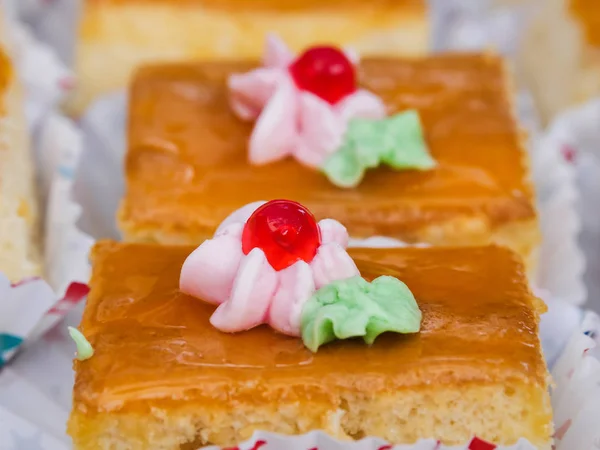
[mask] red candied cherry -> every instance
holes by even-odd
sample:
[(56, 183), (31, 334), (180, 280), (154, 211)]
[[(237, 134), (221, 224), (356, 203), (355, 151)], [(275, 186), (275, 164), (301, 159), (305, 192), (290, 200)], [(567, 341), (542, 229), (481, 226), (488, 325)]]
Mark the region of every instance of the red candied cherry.
[(264, 252), (269, 263), (277, 271), (285, 269), (300, 260), (309, 263), (314, 257), (321, 242), (320, 230), (314, 217), (310, 211), (299, 203), (287, 200), (272, 200), (258, 208), (250, 217), (245, 225), (242, 236), (242, 249), (244, 254), (248, 254), (253, 248), (259, 248)]
[(356, 91), (356, 74), (352, 63), (340, 49), (328, 46), (311, 47), (303, 53), (290, 65), (289, 70), (298, 88), (312, 93), (333, 105), (348, 95)]

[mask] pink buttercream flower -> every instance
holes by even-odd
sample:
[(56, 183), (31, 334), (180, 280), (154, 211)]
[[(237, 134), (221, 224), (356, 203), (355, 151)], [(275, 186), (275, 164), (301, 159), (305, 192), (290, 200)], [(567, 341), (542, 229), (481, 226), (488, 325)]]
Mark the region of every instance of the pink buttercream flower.
[[(310, 92), (298, 88), (288, 69), (295, 57), (282, 41), (271, 35), (267, 40), (263, 67), (244, 74), (234, 74), (228, 80), (233, 111), (243, 120), (257, 120), (249, 143), (249, 160), (251, 164), (261, 165), (275, 161), (291, 155), (307, 166), (316, 168), (321, 167), (325, 160), (341, 146), (348, 122), (352, 118), (379, 119), (385, 117), (386, 110), (382, 101), (375, 94), (360, 88), (333, 105)], [(356, 63), (355, 55), (347, 53), (347, 58)]]
[(254, 247), (246, 256), (242, 250), (242, 233), (246, 222), (253, 212), (265, 202), (255, 202), (240, 209), (229, 216), (220, 226), (212, 239), (205, 241), (186, 259), (182, 268), (180, 280), (181, 291), (205, 301), (219, 305), (209, 320), (212, 325), (225, 332), (235, 332), (247, 330), (261, 324), (267, 324), (282, 333), (293, 336), (300, 336), (300, 318), (303, 305), (317, 289), (334, 281), (357, 276), (359, 272), (354, 262), (345, 250), (348, 244), (348, 234), (344, 226), (332, 219), (321, 220), (318, 224), (321, 235), (321, 242), (316, 254), (310, 263), (300, 260), (279, 272), (272, 268), (262, 250)]

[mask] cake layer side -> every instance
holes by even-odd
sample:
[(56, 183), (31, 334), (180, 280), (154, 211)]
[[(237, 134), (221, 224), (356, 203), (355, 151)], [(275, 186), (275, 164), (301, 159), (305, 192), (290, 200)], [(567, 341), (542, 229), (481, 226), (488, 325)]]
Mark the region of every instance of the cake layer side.
[(474, 435), (499, 444), (511, 445), (523, 436), (541, 450), (551, 450), (551, 409), (546, 391), (540, 386), (511, 382), (493, 385), (465, 384), (455, 386), (432, 386), (419, 390), (405, 390), (389, 391), (382, 395), (365, 393), (361, 395), (339, 393), (335, 403), (324, 404), (317, 401), (287, 403), (275, 402), (269, 404), (241, 403), (229, 404), (225, 401), (221, 407), (207, 407), (202, 404), (193, 403), (170, 407), (152, 406), (151, 401), (145, 413), (87, 413), (82, 409), (75, 410), (70, 418), (68, 429), (77, 450), (105, 450), (118, 448), (178, 450), (187, 444), (192, 448), (204, 445), (234, 445), (250, 437), (255, 430), (263, 430), (290, 435), (300, 434), (319, 429), (340, 440), (376, 436), (393, 443), (412, 443), (421, 438), (443, 436), (444, 445), (461, 445)]
[(282, 7), (286, 2), (258, 2), (257, 7), (233, 5), (228, 9), (222, 2), (190, 2), (186, 5), (152, 1), (148, 2), (87, 2), (80, 25), (80, 37), (76, 53), (76, 70), (80, 80), (80, 84), (70, 105), (74, 112), (79, 112), (97, 96), (126, 86), (134, 68), (147, 62), (199, 59), (206, 60), (240, 58), (256, 58), (261, 55), (266, 33), (277, 33), (297, 51), (316, 42), (351, 46), (362, 54), (407, 55), (420, 55), (428, 52), (429, 28), (425, 2), (394, 2), (386, 1), (375, 3), (351, 2), (352, 7), (339, 8), (320, 1), (304, 8)]

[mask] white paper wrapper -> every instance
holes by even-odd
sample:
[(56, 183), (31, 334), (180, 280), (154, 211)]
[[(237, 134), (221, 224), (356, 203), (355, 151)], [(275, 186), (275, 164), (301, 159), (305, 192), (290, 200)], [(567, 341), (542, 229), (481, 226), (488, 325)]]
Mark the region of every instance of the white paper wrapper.
[(40, 158), (40, 167), (53, 167), (53, 172), (45, 176), (51, 181), (45, 187), (47, 211), (45, 227), (45, 258), (47, 278), (53, 287), (62, 293), (73, 280), (86, 283), (89, 279), (90, 269), (88, 262), (88, 254), (93, 241), (89, 236), (81, 232), (76, 225), (81, 213), (81, 208), (72, 199), (74, 177), (79, 160), (82, 147), (81, 133), (70, 121), (56, 114), (46, 116), (38, 131), (36, 144)]
[[(531, 444), (524, 440), (512, 446), (495, 446), (476, 438), (462, 446), (446, 446), (433, 439), (422, 440), (417, 443), (409, 445), (391, 445), (379, 439), (369, 438), (353, 443), (335, 441), (324, 433), (316, 431), (305, 435), (296, 437), (282, 436), (270, 433), (257, 432), (249, 441), (239, 445), (235, 450), (303, 450), (307, 449), (326, 450), (451, 450), (537, 450)], [(222, 450), (218, 447), (207, 447), (203, 450)]]
[(13, 14), (34, 28), (39, 41), (47, 43), (55, 49), (56, 53), (63, 62), (70, 63), (73, 57), (74, 41), (77, 28), (77, 21), (81, 5), (83, 0), (3, 0)]
[(597, 358), (599, 353), (595, 351), (600, 333), (600, 319), (595, 313), (588, 313), (584, 319), (579, 332), (574, 334), (569, 341), (563, 353), (555, 365), (552, 374), (556, 387), (553, 392), (552, 400), (556, 430), (555, 437), (557, 444), (557, 448), (572, 449), (591, 449), (600, 447), (600, 362)]
[[(55, 296), (48, 284), (41, 280), (33, 280), (13, 286), (5, 276), (0, 274), (0, 299), (2, 299), (0, 321), (0, 367), (10, 360), (21, 346), (23, 342), (33, 331), (40, 319), (46, 311), (50, 310), (56, 301)], [(27, 314), (20, 313), (27, 304)]]
[(544, 137), (544, 146), (556, 153), (560, 153), (571, 161), (569, 170), (575, 175), (580, 199), (578, 203), (578, 210), (581, 224), (580, 245), (584, 252), (584, 256), (587, 262), (587, 266), (584, 278), (589, 294), (589, 301), (587, 307), (600, 312), (600, 211), (598, 207), (600, 203), (600, 98), (590, 100), (590, 101), (561, 115), (551, 123), (549, 130)]

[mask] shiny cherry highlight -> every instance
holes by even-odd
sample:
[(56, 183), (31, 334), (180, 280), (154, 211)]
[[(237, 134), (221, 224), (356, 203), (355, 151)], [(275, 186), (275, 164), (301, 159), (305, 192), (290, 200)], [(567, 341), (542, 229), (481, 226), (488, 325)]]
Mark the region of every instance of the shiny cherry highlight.
[(300, 55), (289, 67), (290, 73), (298, 88), (312, 93), (333, 105), (352, 93), (356, 91), (356, 74), (353, 64), (341, 50), (331, 46), (319, 46), (310, 48)]
[(253, 248), (259, 248), (264, 252), (269, 263), (277, 271), (285, 269), (300, 260), (310, 263), (314, 257), (321, 242), (320, 230), (314, 217), (310, 211), (299, 203), (287, 200), (272, 200), (261, 206), (253, 213), (245, 224), (242, 236), (242, 249), (244, 254), (248, 254)]

